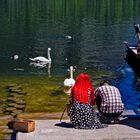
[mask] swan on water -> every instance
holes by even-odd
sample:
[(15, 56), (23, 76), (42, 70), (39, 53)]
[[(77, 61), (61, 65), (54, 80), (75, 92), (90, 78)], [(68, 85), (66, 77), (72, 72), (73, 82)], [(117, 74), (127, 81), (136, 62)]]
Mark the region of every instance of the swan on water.
[(66, 78), (64, 81), (64, 85), (65, 89), (64, 87), (64, 92), (70, 94), (71, 88), (72, 87), (74, 86), (75, 82), (74, 78), (73, 77), (73, 73), (74, 71), (73, 66), (70, 66), (70, 78)]
[(18, 54), (14, 55), (14, 60), (16, 60), (20, 57), (17, 55)]
[(48, 58), (42, 57), (44, 56), (40, 56), (33, 58), (29, 58), (31, 61), (36, 62), (49, 62), (47, 63), (51, 62), (51, 59), (50, 54), (51, 48), (48, 48)]
[(72, 36), (68, 35), (64, 37), (67, 39), (72, 39)]
[(15, 55), (11, 56), (11, 59), (15, 60), (19, 59), (19, 57), (16, 53)]

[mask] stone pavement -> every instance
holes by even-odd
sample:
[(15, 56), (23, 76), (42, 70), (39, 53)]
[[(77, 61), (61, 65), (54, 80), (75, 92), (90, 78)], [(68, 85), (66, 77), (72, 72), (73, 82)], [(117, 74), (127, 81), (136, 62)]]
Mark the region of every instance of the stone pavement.
[(35, 120), (36, 126), (36, 128), (34, 132), (26, 133), (20, 133), (22, 132), (17, 133), (17, 140), (140, 140), (140, 117), (139, 115), (135, 115), (133, 111), (128, 111), (128, 110), (124, 112), (121, 118), (121, 120), (119, 124), (110, 124), (107, 128), (91, 130), (84, 130), (74, 129), (70, 123), (69, 124), (69, 120), (64, 120), (61, 122), (58, 120)]

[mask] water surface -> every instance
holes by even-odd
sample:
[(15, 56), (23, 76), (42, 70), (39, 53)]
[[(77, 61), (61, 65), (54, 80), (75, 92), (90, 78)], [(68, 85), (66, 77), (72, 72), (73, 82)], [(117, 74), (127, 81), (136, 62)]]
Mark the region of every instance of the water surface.
[[(140, 1), (138, 0), (125, 1), (121, 0), (118, 1), (114, 0), (110, 0), (106, 1), (102, 0), (38, 0), (1, 0), (0, 3), (0, 74), (20, 75), (24, 75), (28, 76), (33, 75), (42, 75), (47, 76), (51, 74), (52, 77), (58, 75), (63, 77), (66, 73), (68, 68), (72, 65), (77, 67), (77, 69), (88, 70), (93, 72), (99, 70), (120, 74), (121, 76), (111, 82), (120, 89), (126, 108), (137, 110), (139, 103), (138, 98), (140, 97), (140, 93), (136, 89), (135, 80), (136, 82), (136, 77), (133, 71), (127, 63), (125, 59), (126, 57), (126, 49), (122, 42), (131, 39), (134, 35), (134, 31), (133, 26), (134, 22), (140, 23)], [(38, 56), (43, 56), (47, 57), (47, 50), (50, 46), (51, 50), (51, 55), (52, 61), (50, 70), (48, 74), (48, 64), (45, 68), (32, 66), (29, 59)], [(13, 58), (14, 55), (18, 55), (20, 59), (14, 60)], [(69, 35), (71, 39), (68, 38)]]

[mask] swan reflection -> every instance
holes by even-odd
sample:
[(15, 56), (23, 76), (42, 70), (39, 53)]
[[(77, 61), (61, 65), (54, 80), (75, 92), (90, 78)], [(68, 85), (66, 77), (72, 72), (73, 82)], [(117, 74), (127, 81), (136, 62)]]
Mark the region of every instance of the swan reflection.
[(51, 77), (51, 70), (50, 72), (51, 66), (51, 62), (47, 63), (49, 62), (30, 62), (30, 64), (29, 65), (34, 67), (40, 69), (47, 67), (48, 67), (48, 71), (46, 72), (48, 72), (48, 76)]

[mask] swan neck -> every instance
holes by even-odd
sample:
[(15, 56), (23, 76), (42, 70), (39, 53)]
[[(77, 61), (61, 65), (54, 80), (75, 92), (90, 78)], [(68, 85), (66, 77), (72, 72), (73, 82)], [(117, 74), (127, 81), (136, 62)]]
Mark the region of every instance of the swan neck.
[(70, 78), (74, 79), (73, 78), (73, 66), (70, 66)]
[(51, 60), (50, 54), (50, 50), (48, 50), (48, 60)]

